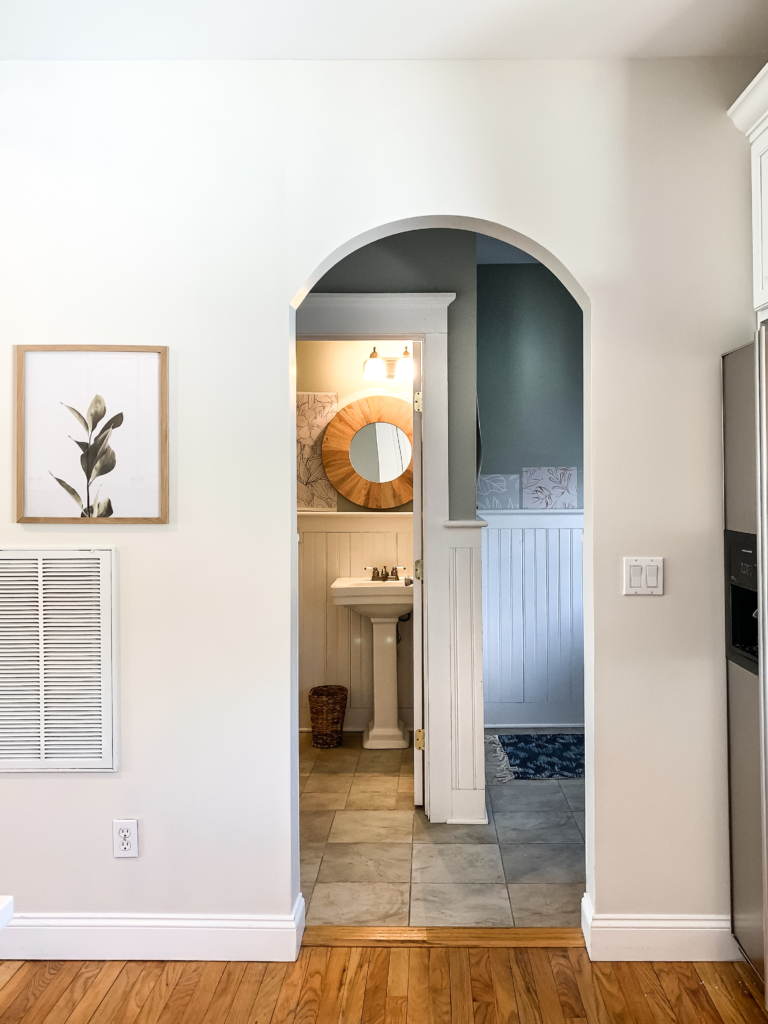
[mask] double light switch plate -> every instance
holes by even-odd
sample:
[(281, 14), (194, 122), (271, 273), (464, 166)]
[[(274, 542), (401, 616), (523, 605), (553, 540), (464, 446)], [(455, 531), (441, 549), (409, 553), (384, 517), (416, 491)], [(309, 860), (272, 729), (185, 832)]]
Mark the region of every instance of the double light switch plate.
[(624, 557), (623, 562), (623, 595), (651, 596), (663, 594), (663, 557)]

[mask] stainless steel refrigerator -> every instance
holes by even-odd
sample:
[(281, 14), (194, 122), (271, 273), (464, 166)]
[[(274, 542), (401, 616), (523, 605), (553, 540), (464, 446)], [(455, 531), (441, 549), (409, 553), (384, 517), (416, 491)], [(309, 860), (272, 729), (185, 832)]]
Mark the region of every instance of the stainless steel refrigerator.
[(740, 947), (761, 978), (765, 979), (766, 901), (766, 759), (765, 755), (766, 673), (764, 646), (758, 639), (766, 636), (767, 601), (761, 599), (768, 584), (768, 446), (766, 436), (765, 330), (756, 342), (725, 354), (722, 361), (723, 403), (725, 598), (728, 721), (732, 927)]

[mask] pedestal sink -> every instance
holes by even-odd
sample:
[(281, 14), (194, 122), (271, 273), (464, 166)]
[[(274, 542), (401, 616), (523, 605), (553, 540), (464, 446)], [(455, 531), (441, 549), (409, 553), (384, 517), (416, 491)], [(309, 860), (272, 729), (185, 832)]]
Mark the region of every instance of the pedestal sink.
[(409, 731), (398, 716), (397, 669), (397, 623), (400, 616), (413, 610), (413, 588), (400, 581), (375, 582), (367, 578), (338, 578), (331, 586), (334, 604), (349, 607), (360, 614), (370, 618), (373, 626), (373, 666), (374, 718), (363, 733), (362, 747), (376, 749), (407, 748), (410, 742)]

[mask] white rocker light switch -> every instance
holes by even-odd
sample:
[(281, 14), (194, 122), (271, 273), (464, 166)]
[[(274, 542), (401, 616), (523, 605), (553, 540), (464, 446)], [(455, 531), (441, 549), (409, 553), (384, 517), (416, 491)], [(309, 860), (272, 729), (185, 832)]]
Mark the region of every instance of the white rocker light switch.
[(659, 596), (663, 594), (663, 557), (643, 557), (637, 556), (623, 558), (623, 594), (641, 596)]

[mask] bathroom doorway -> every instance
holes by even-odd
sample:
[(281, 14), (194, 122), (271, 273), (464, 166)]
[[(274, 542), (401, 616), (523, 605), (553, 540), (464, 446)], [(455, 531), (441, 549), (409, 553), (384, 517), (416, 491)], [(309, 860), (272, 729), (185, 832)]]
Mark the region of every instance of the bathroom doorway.
[[(486, 746), (483, 742), (481, 560), (485, 557), (481, 537), (489, 530), (477, 509), (479, 454), (475, 398), (477, 271), (477, 233), (446, 229), (405, 232), (359, 249), (324, 277), (298, 310), (297, 391), (302, 392), (301, 351), (305, 344), (394, 340), (392, 331), (343, 332), (329, 328), (328, 312), (351, 301), (369, 302), (370, 309), (403, 291), (402, 300), (424, 300), (429, 294), (447, 301), (454, 351), (442, 350), (447, 381), (445, 439), (447, 452), (443, 507), (425, 515), (426, 573), (437, 611), (431, 623), (443, 622), (438, 641), (434, 628), (428, 657), (426, 727), (430, 761), (426, 808), (420, 808), (418, 778), (409, 798), (411, 757), (363, 749), (361, 732), (353, 733), (354, 713), (339, 751), (312, 751), (309, 734), (302, 733), (300, 754), (302, 890), (309, 906), (308, 925), (391, 925), (501, 927), (519, 925), (574, 926), (583, 883), (568, 883), (568, 907), (560, 906), (565, 889), (536, 893), (535, 905), (513, 908), (511, 899), (527, 894), (534, 879), (507, 879), (507, 870), (522, 870), (501, 847), (492, 803), (485, 799)], [(519, 806), (499, 810), (529, 819), (531, 792), (512, 785)], [(300, 615), (300, 661), (317, 657), (318, 647), (302, 636)], [(509, 841), (518, 853), (537, 853), (527, 834)], [(463, 274), (448, 281), (446, 270), (458, 252)], [(312, 342), (303, 328), (306, 310), (314, 305)], [(428, 368), (423, 386), (427, 410), (432, 393)], [(302, 565), (307, 558), (306, 530), (300, 524)], [(428, 477), (433, 464), (427, 445), (423, 470)], [(569, 814), (573, 813), (561, 786), (554, 782)], [(567, 839), (584, 848), (581, 831)], [(454, 300), (465, 300), (450, 320)], [(315, 513), (299, 513), (303, 522)]]

